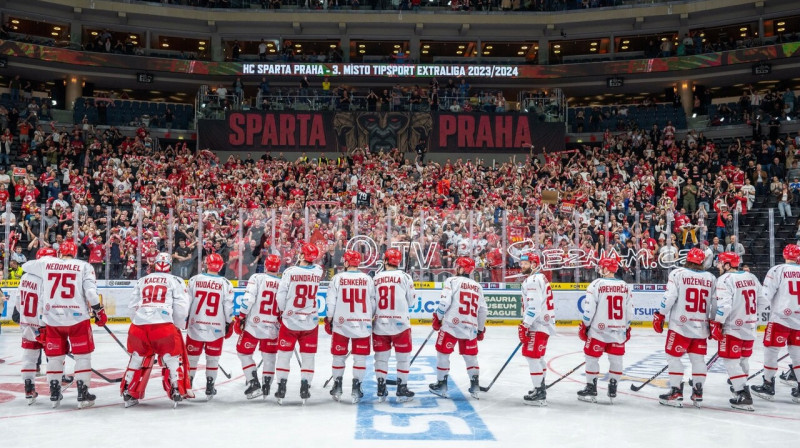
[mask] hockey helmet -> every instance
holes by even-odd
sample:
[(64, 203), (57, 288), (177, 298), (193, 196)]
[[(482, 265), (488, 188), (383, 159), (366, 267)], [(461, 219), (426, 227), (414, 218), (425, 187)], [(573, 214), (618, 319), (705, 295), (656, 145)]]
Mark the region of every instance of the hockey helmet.
[(692, 263), (700, 265), (704, 262), (705, 258), (705, 253), (700, 249), (695, 247), (690, 250), (687, 254), (686, 261)]
[(279, 256), (272, 254), (267, 257), (265, 261), (265, 270), (268, 272), (275, 273), (279, 272), (281, 265), (281, 260)]
[(157, 255), (155, 259), (154, 266), (155, 271), (159, 272), (163, 272), (167, 273), (170, 272), (172, 264), (172, 256), (168, 253), (162, 252)]
[(718, 259), (720, 263), (729, 263), (733, 267), (738, 267), (741, 261), (740, 257), (737, 253), (733, 252), (724, 252), (719, 255)]
[(224, 261), (220, 254), (215, 253), (211, 253), (213, 254), (208, 255), (206, 259), (206, 264), (208, 271), (213, 273), (217, 273), (223, 269), (224, 265)]
[(349, 267), (358, 267), (361, 262), (361, 254), (355, 251), (351, 250), (347, 250), (343, 255), (343, 260), (347, 263)]
[(403, 256), (399, 249), (392, 248), (385, 251), (384, 258), (385, 262), (391, 265), (395, 266), (399, 266), (402, 262)]
[(319, 249), (315, 244), (307, 243), (301, 247), (302, 257), (304, 261), (312, 263), (319, 258)]
[(474, 259), (467, 257), (459, 257), (456, 261), (456, 265), (462, 268), (466, 274), (471, 274), (475, 268), (475, 263)]
[(76, 244), (71, 240), (66, 240), (61, 243), (58, 251), (58, 255), (62, 257), (76, 257), (78, 250)]
[(42, 258), (46, 256), (57, 256), (57, 252), (53, 249), (48, 247), (44, 247), (44, 248), (39, 249), (36, 254), (36, 258), (38, 259)]

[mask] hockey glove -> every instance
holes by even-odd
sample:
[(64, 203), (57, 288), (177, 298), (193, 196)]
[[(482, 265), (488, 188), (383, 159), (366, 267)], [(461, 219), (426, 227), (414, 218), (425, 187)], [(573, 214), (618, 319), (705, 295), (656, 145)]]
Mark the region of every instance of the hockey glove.
[(665, 317), (666, 316), (658, 312), (653, 313), (653, 320), (652, 322), (653, 328), (656, 332), (660, 334), (663, 333)]
[(518, 335), (520, 343), (525, 344), (529, 342), (531, 338), (530, 339), (529, 333), (529, 329), (526, 327), (521, 323), (518, 327)]
[(95, 324), (100, 327), (105, 326), (108, 319), (104, 309), (102, 305), (98, 304), (91, 307), (93, 308), (95, 320)]
[(722, 324), (719, 322), (713, 320), (709, 322), (709, 326), (710, 334), (709, 338), (717, 341), (721, 341), (723, 337), (722, 330)]
[(432, 327), (435, 331), (439, 331), (441, 328), (441, 321), (439, 318), (437, 313), (433, 313)]
[(626, 338), (625, 342), (628, 342), (630, 340), (631, 336), (631, 327), (628, 327), (626, 331)]
[(583, 321), (580, 325), (579, 328), (579, 336), (580, 340), (584, 341), (584, 342), (588, 340), (588, 329)]
[(329, 317), (328, 319), (327, 316), (324, 320), (324, 328), (326, 333), (330, 335), (332, 335), (332, 322)]
[(235, 330), (236, 325), (237, 326), (235, 321), (229, 321), (231, 322), (226, 322), (225, 327), (225, 334), (224, 339), (229, 339), (233, 334)]
[(482, 329), (484, 330), (478, 331), (477, 336), (477, 340), (479, 341), (483, 341), (485, 336), (486, 328)]
[(248, 316), (244, 314), (240, 314), (235, 318), (234, 323), (234, 331), (238, 334), (242, 334), (244, 331), (246, 323), (247, 317)]
[(46, 337), (46, 327), (43, 326), (38, 328), (35, 332), (35, 341), (42, 345), (45, 345)]

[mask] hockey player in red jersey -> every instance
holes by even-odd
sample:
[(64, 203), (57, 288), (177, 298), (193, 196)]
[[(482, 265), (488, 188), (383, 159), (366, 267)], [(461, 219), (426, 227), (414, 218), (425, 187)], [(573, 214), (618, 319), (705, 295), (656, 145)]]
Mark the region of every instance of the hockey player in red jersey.
[[(265, 267), (266, 273), (255, 274), (248, 280), (239, 315), (235, 323), (235, 330), (240, 334), (236, 348), (247, 383), (245, 394), (248, 399), (256, 398), (261, 395), (266, 399), (270, 391), (271, 384), (275, 374), (276, 356), (278, 352), (279, 312), (276, 299), (280, 278), (278, 274), (281, 264), (281, 258), (276, 255), (269, 255), (265, 261)], [(260, 350), (263, 363), (263, 385), (259, 383), (258, 374), (253, 356), (257, 346)]]
[[(763, 301), (771, 307), (770, 317), (764, 336), (764, 369), (763, 384), (751, 387), (752, 393), (761, 398), (773, 401), (775, 393), (775, 378), (778, 367), (778, 360), (780, 349), (788, 344), (788, 350), (796, 379), (800, 370), (800, 263), (800, 246), (789, 244), (784, 248), (783, 253), (786, 263), (775, 266), (767, 272), (763, 286)], [(796, 403), (800, 403), (800, 383), (796, 383), (791, 392), (792, 400)]]
[[(13, 313), (14, 319), (20, 326), (22, 334), (22, 347), (23, 351), (21, 369), (22, 378), (27, 401), (29, 405), (33, 404), (38, 396), (34, 383), (37, 360), (43, 347), (42, 343), (46, 334), (45, 325), (41, 318), (45, 298), (42, 294), (43, 282), (41, 278), (26, 272), (20, 279), (18, 290), (19, 296), (19, 301)], [(45, 257), (54, 257), (58, 254), (52, 248), (42, 248), (37, 251), (36, 258), (41, 259)]]
[(716, 311), (710, 324), (711, 337), (719, 342), (719, 357), (723, 360), (732, 385), (731, 390), (736, 396), (728, 401), (734, 409), (753, 411), (753, 402), (749, 389), (746, 384), (749, 371), (749, 359), (752, 354), (758, 319), (758, 304), (762, 296), (762, 288), (757, 278), (751, 273), (739, 270), (740, 256), (734, 252), (724, 252), (718, 256), (718, 265), (721, 275), (717, 280), (715, 293), (717, 300)]
[(188, 285), (188, 293), (192, 301), (190, 305), (186, 341), (186, 345), (190, 366), (190, 382), (193, 382), (200, 356), (205, 352), (206, 356), (206, 384), (205, 395), (209, 401), (216, 393), (215, 384), (224, 339), (229, 338), (233, 332), (232, 316), (233, 312), (233, 287), (230, 281), (218, 274), (226, 264), (219, 254), (213, 253), (206, 256), (206, 267), (207, 273), (198, 274), (190, 279)]
[(549, 337), (555, 333), (555, 317), (552, 290), (549, 282), (541, 271), (540, 257), (532, 252), (521, 255), (519, 263), (523, 274), (529, 275), (521, 284), (523, 311), (523, 319), (518, 328), (519, 339), (522, 345), (522, 353), (528, 363), (533, 389), (523, 399), (525, 404), (539, 406), (546, 406), (546, 389), (544, 381), (546, 369), (546, 364), (544, 358)]
[(609, 372), (608, 397), (613, 400), (616, 396), (618, 383), (622, 375), (625, 344), (630, 337), (630, 325), (633, 315), (633, 303), (630, 286), (614, 276), (619, 266), (619, 259), (603, 257), (598, 262), (598, 267), (601, 278), (594, 280), (587, 289), (584, 304), (583, 320), (579, 328), (579, 338), (585, 342), (584, 349), (586, 360), (585, 372), (587, 383), (585, 388), (577, 393), (580, 401), (596, 402), (597, 390), (597, 377), (599, 373), (599, 358), (604, 353), (608, 354), (609, 364)]
[(450, 355), (457, 344), (460, 353), (464, 358), (470, 380), (469, 393), (477, 400), (480, 390), (479, 379), (478, 342), (483, 340), (485, 332), (485, 323), (488, 311), (482, 286), (469, 277), (475, 267), (474, 259), (460, 256), (456, 261), (456, 275), (445, 280), (437, 309), (433, 315), (433, 329), (439, 331), (436, 344), (437, 358), (437, 382), (429, 385), (429, 390), (436, 395), (448, 399), (448, 381), (450, 366)]
[(669, 367), (669, 378), (670, 392), (659, 396), (659, 403), (670, 406), (682, 407), (683, 397), (683, 381), (684, 369), (681, 359), (684, 354), (688, 354), (692, 369), (692, 390), (691, 399), (698, 408), (703, 399), (703, 384), (708, 373), (704, 358), (707, 352), (707, 340), (709, 336), (709, 318), (713, 311), (716, 278), (710, 273), (702, 270), (702, 265), (706, 255), (700, 248), (693, 248), (687, 253), (685, 266), (670, 272), (666, 290), (659, 309), (653, 316), (653, 328), (658, 333), (662, 333), (665, 320), (669, 320), (669, 330), (667, 336), (665, 350)]
[(131, 323), (128, 334), (127, 349), (131, 356), (120, 388), (126, 408), (136, 405), (143, 397), (156, 355), (164, 365), (162, 371), (164, 389), (175, 405), (184, 398), (194, 398), (188, 373), (188, 357), (180, 330), (185, 328), (191, 300), (182, 279), (169, 273), (172, 267), (171, 256), (166, 253), (159, 253), (154, 264), (154, 272), (140, 279), (133, 289), (130, 305)]
[(314, 263), (319, 257), (319, 251), (316, 245), (307, 243), (301, 247), (298, 265), (287, 268), (283, 274), (278, 288), (277, 300), (282, 324), (279, 331), (278, 351), (276, 373), (278, 388), (275, 395), (280, 405), (285, 397), (291, 357), (295, 344), (299, 344), (299, 350), (302, 364), (300, 394), (303, 404), (310, 396), (310, 383), (313, 377), (315, 356), (317, 350), (319, 323), (316, 295), (322, 276), (322, 268)]
[(61, 384), (64, 360), (68, 350), (72, 350), (75, 360), (75, 376), (77, 387), (79, 408), (85, 408), (93, 405), (96, 397), (88, 391), (91, 377), (91, 353), (95, 350), (90, 323), (90, 317), (94, 316), (96, 325), (101, 326), (106, 325), (107, 317), (98, 295), (94, 269), (90, 264), (74, 258), (77, 254), (77, 247), (73, 241), (68, 240), (61, 243), (58, 254), (60, 259), (46, 257), (25, 263), (22, 267), (24, 271), (42, 279), (42, 295), (47, 304), (43, 307), (42, 318), (45, 325), (44, 350), (48, 358), (47, 378), (50, 386), (50, 397), (53, 407), (57, 407), (62, 399)]
[(366, 367), (366, 359), (370, 352), (372, 325), (375, 309), (375, 288), (372, 278), (357, 269), (361, 262), (361, 255), (357, 252), (348, 249), (343, 255), (344, 271), (331, 278), (326, 297), (327, 308), (325, 320), (325, 331), (331, 335), (332, 373), (334, 380), (330, 393), (334, 400), (339, 401), (342, 394), (343, 373), (348, 349), (352, 345), (350, 352), (353, 356), (352, 403), (358, 403), (363, 397), (362, 383)]
[(377, 394), (380, 401), (384, 401), (388, 394), (386, 386), (386, 378), (388, 371), (388, 363), (392, 346), (394, 346), (397, 365), (397, 384), (396, 395), (399, 402), (409, 401), (415, 396), (414, 392), (408, 390), (408, 378), (412, 346), (411, 329), (408, 311), (415, 299), (414, 283), (410, 276), (398, 268), (402, 262), (403, 254), (397, 249), (391, 248), (384, 253), (384, 270), (374, 276), (377, 298), (377, 305), (372, 339), (375, 352), (375, 361), (374, 366), (377, 379)]

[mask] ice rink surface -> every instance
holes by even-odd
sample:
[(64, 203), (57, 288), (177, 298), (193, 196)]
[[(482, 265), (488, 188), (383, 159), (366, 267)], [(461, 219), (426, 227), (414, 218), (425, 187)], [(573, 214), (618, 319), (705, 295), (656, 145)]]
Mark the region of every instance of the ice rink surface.
[[(732, 410), (727, 403), (730, 395), (721, 361), (710, 368), (702, 410), (690, 406), (688, 386), (683, 409), (661, 406), (656, 397), (666, 390), (666, 374), (637, 393), (629, 386), (652, 376), (666, 364), (663, 351), (664, 337), (648, 329), (635, 329), (625, 356), (625, 370), (618, 397), (610, 406), (602, 374), (608, 370), (605, 358), (601, 361), (598, 404), (579, 402), (575, 394), (584, 384), (582, 368), (549, 390), (547, 408), (525, 406), (521, 398), (531, 387), (526, 360), (518, 353), (491, 389), (475, 400), (466, 392), (469, 383), (461, 357), (455, 354), (451, 357), (450, 400), (435, 397), (427, 391), (427, 384), (435, 380), (435, 354), (432, 337), (412, 366), (409, 383), (416, 396), (413, 402), (396, 404), (392, 385), (388, 402), (379, 403), (375, 397), (375, 380), (370, 361), (364, 389), (366, 398), (358, 405), (334, 402), (322, 385), (331, 376), (330, 338), (322, 330), (310, 400), (302, 406), (299, 397), (299, 367), (294, 359), (284, 406), (279, 406), (273, 397), (245, 400), (242, 369), (235, 352), (235, 339), (226, 341), (220, 364), (233, 375), (230, 380), (219, 374), (216, 398), (206, 403), (202, 389), (195, 389), (199, 399), (182, 402), (175, 410), (161, 388), (160, 374), (154, 370), (145, 399), (136, 407), (124, 410), (118, 384), (110, 384), (94, 375), (90, 389), (97, 395), (95, 407), (77, 411), (75, 386), (69, 388), (60, 407), (52, 410), (44, 376), (35, 380), (40, 397), (33, 406), (27, 406), (19, 373), (20, 335), (16, 328), (4, 327), (0, 340), (0, 389), (0, 441), (7, 447), (34, 446), (83, 447), (202, 446), (353, 447), (444, 447), (461, 446), (498, 447), (537, 446), (555, 447), (694, 446), (701, 447), (788, 446), (800, 439), (800, 404), (792, 404), (789, 387), (777, 381), (776, 401), (768, 402), (754, 397), (755, 413)], [(480, 346), (481, 384), (487, 386), (517, 345), (516, 327), (492, 326)], [(575, 328), (565, 327), (549, 340), (547, 384), (583, 361), (582, 345)], [(108, 377), (121, 377), (127, 362), (126, 354), (103, 329), (94, 329), (96, 348), (92, 366)], [(413, 329), (415, 352), (431, 329), (416, 325)], [(762, 347), (759, 339), (751, 363), (751, 373), (762, 368)], [(348, 359), (343, 398), (350, 397), (351, 363)], [(111, 329), (125, 342), (127, 325), (111, 325)], [(196, 387), (206, 383), (201, 368), (195, 380)], [(716, 351), (716, 343), (710, 343), (708, 358)], [(67, 360), (67, 372), (73, 369), (72, 360)], [(749, 384), (761, 384), (758, 376)], [(789, 362), (779, 365), (783, 371)]]

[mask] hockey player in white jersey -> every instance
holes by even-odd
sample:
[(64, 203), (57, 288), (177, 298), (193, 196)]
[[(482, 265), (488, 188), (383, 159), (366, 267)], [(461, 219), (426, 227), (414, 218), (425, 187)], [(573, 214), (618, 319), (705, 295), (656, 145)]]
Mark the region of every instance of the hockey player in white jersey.
[[(235, 331), (240, 334), (236, 347), (247, 384), (245, 394), (248, 400), (263, 395), (264, 399), (268, 397), (272, 381), (275, 374), (276, 356), (278, 351), (278, 337), (280, 325), (279, 318), (279, 312), (276, 299), (280, 280), (279, 272), (282, 261), (278, 255), (269, 255), (265, 261), (265, 267), (266, 273), (253, 274), (248, 281), (239, 315), (235, 323)], [(257, 346), (260, 351), (263, 364), (263, 385), (259, 383), (258, 374), (253, 356)]]
[(707, 340), (709, 336), (709, 319), (713, 312), (716, 277), (701, 269), (706, 255), (700, 248), (693, 248), (687, 253), (685, 266), (670, 272), (666, 290), (659, 309), (653, 316), (653, 328), (658, 333), (663, 333), (664, 321), (669, 320), (669, 327), (665, 348), (669, 370), (669, 381), (670, 391), (659, 396), (659, 402), (664, 405), (682, 407), (684, 382), (683, 384), (684, 368), (681, 359), (684, 354), (688, 354), (692, 369), (692, 390), (691, 399), (698, 408), (703, 398), (703, 384), (708, 373), (704, 358), (707, 352)]
[(630, 337), (630, 325), (633, 315), (633, 304), (630, 286), (614, 276), (619, 266), (619, 259), (603, 257), (598, 262), (598, 268), (601, 278), (594, 280), (587, 289), (584, 304), (583, 318), (579, 328), (579, 338), (585, 342), (584, 349), (586, 360), (585, 374), (587, 381), (586, 387), (577, 393), (580, 401), (596, 402), (597, 390), (597, 377), (599, 373), (599, 358), (604, 353), (608, 354), (609, 362), (609, 374), (608, 395), (611, 400), (616, 397), (617, 387), (622, 374), (625, 344)]
[(169, 398), (173, 400), (174, 406), (184, 398), (194, 398), (188, 372), (189, 362), (181, 332), (186, 326), (191, 300), (182, 279), (169, 273), (172, 267), (171, 256), (167, 253), (158, 253), (154, 263), (154, 272), (138, 280), (133, 290), (129, 307), (132, 322), (128, 332), (127, 349), (130, 354), (130, 359), (120, 389), (126, 408), (136, 405), (143, 398), (155, 357), (158, 356), (163, 365), (162, 372), (162, 384)]
[(213, 253), (206, 257), (206, 273), (198, 274), (190, 279), (188, 285), (188, 292), (192, 301), (189, 311), (186, 345), (190, 366), (190, 384), (193, 382), (200, 356), (205, 352), (206, 356), (206, 384), (205, 395), (209, 401), (216, 393), (215, 384), (224, 339), (229, 338), (233, 332), (232, 316), (233, 312), (233, 287), (230, 281), (218, 274), (226, 264), (219, 254)]
[[(12, 319), (19, 324), (22, 335), (22, 353), (21, 373), (28, 405), (32, 405), (38, 396), (35, 389), (36, 363), (42, 349), (46, 331), (41, 317), (44, 300), (42, 293), (42, 279), (30, 273), (25, 273), (20, 279), (18, 290), (19, 299), (14, 311)], [(45, 257), (56, 257), (56, 251), (50, 248), (42, 248), (37, 251), (36, 258), (41, 259)]]
[(300, 396), (304, 404), (310, 396), (310, 383), (313, 378), (315, 355), (317, 350), (319, 322), (316, 294), (322, 277), (322, 268), (314, 263), (319, 257), (319, 250), (315, 244), (306, 243), (301, 248), (298, 265), (287, 268), (283, 273), (279, 286), (277, 298), (282, 324), (279, 331), (278, 352), (276, 370), (276, 377), (278, 381), (278, 388), (274, 396), (281, 405), (286, 393), (287, 379), (290, 369), (290, 362), (295, 344), (299, 344), (299, 350), (302, 364), (301, 372)]
[(711, 337), (719, 342), (719, 357), (723, 360), (732, 385), (731, 390), (736, 396), (729, 400), (732, 408), (753, 411), (753, 401), (748, 387), (746, 383), (749, 371), (749, 359), (752, 354), (758, 319), (758, 304), (762, 296), (762, 288), (757, 278), (751, 273), (739, 270), (741, 258), (734, 252), (724, 252), (718, 256), (718, 265), (721, 275), (717, 280), (715, 293), (717, 300), (716, 311), (710, 324)]
[(409, 401), (416, 395), (407, 388), (410, 363), (409, 356), (412, 350), (411, 328), (408, 311), (415, 299), (414, 283), (409, 275), (398, 269), (402, 262), (403, 254), (397, 249), (391, 248), (384, 253), (384, 270), (375, 275), (374, 280), (377, 295), (376, 310), (372, 340), (375, 353), (375, 361), (374, 365), (377, 381), (377, 395), (380, 401), (384, 401), (387, 396), (386, 378), (388, 371), (388, 363), (392, 347), (394, 345), (397, 367), (397, 384), (396, 395), (399, 402)]
[[(775, 393), (775, 378), (778, 367), (778, 359), (781, 348), (788, 344), (788, 350), (795, 374), (795, 378), (799, 377), (800, 369), (800, 265), (798, 261), (800, 257), (800, 247), (794, 244), (789, 244), (784, 248), (783, 253), (786, 263), (775, 266), (767, 272), (763, 286), (763, 295), (764, 303), (770, 306), (770, 316), (764, 336), (764, 368), (763, 385), (752, 386), (751, 390), (754, 395), (767, 400), (773, 400)], [(793, 387), (791, 394), (793, 402), (800, 403), (800, 382)]]
[(460, 257), (456, 261), (456, 275), (445, 280), (437, 309), (433, 315), (433, 329), (439, 331), (435, 348), (437, 352), (437, 382), (429, 385), (429, 391), (444, 398), (448, 398), (448, 381), (450, 366), (450, 355), (458, 344), (459, 352), (464, 358), (470, 380), (469, 391), (473, 398), (478, 398), (480, 387), (479, 383), (478, 342), (483, 340), (485, 332), (485, 323), (488, 311), (482, 286), (469, 277), (475, 267), (475, 262), (472, 258)]
[(74, 259), (77, 254), (77, 247), (73, 241), (67, 240), (60, 245), (58, 254), (60, 259), (46, 257), (23, 264), (24, 271), (42, 279), (42, 295), (45, 302), (43, 306), (42, 319), (45, 325), (44, 351), (48, 358), (47, 377), (50, 387), (50, 397), (53, 407), (57, 407), (62, 399), (61, 383), (64, 361), (68, 350), (72, 350), (75, 360), (75, 375), (79, 408), (85, 408), (93, 405), (96, 397), (88, 391), (91, 377), (91, 353), (95, 350), (90, 323), (90, 317), (94, 316), (96, 325), (101, 326), (106, 324), (107, 318), (97, 292), (95, 272), (91, 265), (83, 261)]
[(528, 275), (521, 285), (523, 312), (523, 319), (519, 326), (518, 331), (519, 340), (522, 345), (522, 353), (528, 362), (530, 375), (533, 385), (533, 390), (523, 397), (523, 402), (529, 405), (546, 406), (546, 392), (545, 381), (546, 363), (544, 358), (549, 337), (555, 333), (555, 317), (552, 290), (549, 282), (541, 270), (540, 256), (531, 252), (521, 255), (519, 263), (523, 273)]
[(357, 269), (361, 262), (361, 256), (357, 251), (347, 250), (343, 255), (344, 271), (334, 276), (329, 283), (326, 299), (327, 310), (325, 320), (325, 331), (331, 335), (332, 373), (334, 380), (330, 393), (334, 400), (339, 401), (342, 394), (343, 373), (348, 349), (353, 356), (352, 403), (358, 403), (363, 397), (362, 383), (366, 367), (366, 359), (370, 352), (373, 319), (375, 312), (375, 288), (372, 278)]

